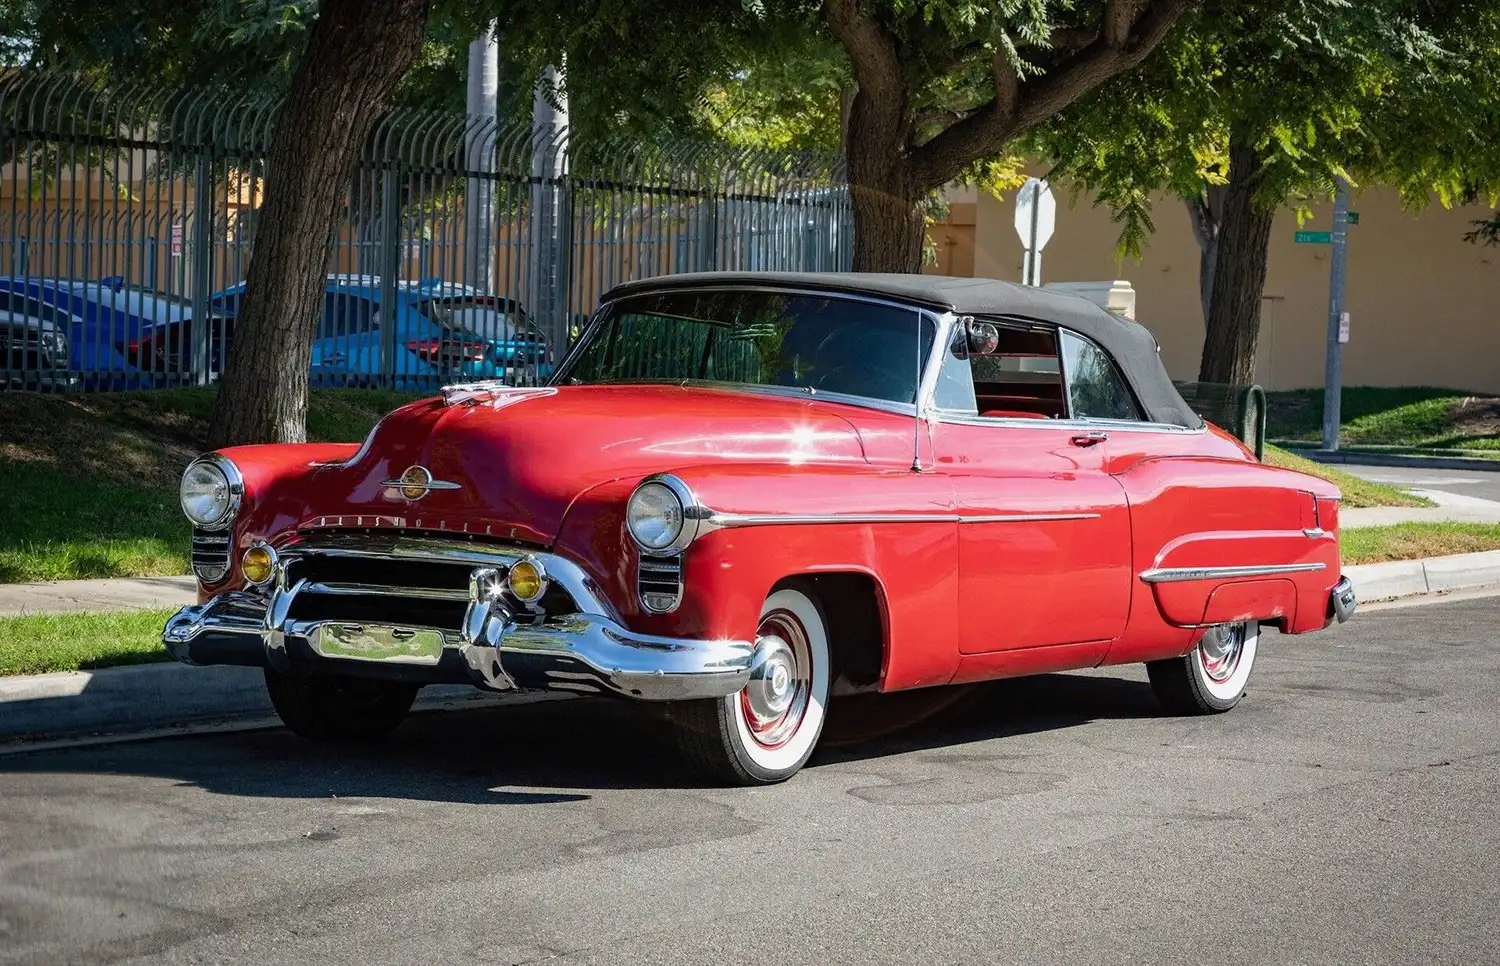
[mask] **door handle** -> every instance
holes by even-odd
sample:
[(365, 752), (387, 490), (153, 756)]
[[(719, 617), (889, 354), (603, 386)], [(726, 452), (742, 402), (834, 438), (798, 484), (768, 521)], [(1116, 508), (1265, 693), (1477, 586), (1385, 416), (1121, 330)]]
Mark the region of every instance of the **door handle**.
[(1070, 443), (1075, 446), (1082, 447), (1090, 447), (1107, 440), (1109, 437), (1107, 432), (1101, 431), (1092, 431), (1086, 434), (1073, 435), (1070, 439)]

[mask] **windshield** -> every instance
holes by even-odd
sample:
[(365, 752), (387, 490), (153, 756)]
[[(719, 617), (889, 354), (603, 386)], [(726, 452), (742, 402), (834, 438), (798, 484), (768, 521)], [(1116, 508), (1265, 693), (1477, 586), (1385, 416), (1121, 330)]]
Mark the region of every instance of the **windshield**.
[(802, 388), (811, 391), (840, 393), (899, 403), (914, 403), (921, 373), (936, 334), (934, 323), (915, 309), (825, 296), (740, 291), (664, 293), (618, 300), (561, 377), (566, 384), (589, 384), (626, 381), (703, 381)]

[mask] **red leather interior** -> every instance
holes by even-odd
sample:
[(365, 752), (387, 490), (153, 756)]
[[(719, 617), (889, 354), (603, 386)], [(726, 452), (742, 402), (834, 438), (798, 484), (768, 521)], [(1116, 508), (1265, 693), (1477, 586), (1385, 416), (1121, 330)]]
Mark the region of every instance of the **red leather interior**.
[(987, 409), (981, 411), (981, 415), (986, 417), (1009, 418), (1043, 419), (1048, 418), (1040, 413), (1017, 410), (999, 409)]

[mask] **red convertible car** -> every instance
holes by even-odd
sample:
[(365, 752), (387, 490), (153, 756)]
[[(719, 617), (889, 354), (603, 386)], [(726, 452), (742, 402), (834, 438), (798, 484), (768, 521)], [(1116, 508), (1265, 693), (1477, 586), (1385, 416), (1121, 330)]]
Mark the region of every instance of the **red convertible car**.
[(397, 727), (423, 684), (466, 681), (491, 690), (548, 689), (665, 703), (687, 757), (731, 783), (784, 781), (802, 766), (817, 744), (831, 695), (920, 688), (1107, 665), (1144, 663), (1163, 706), (1177, 715), (1227, 711), (1243, 696), (1266, 628), (1299, 635), (1351, 616), (1356, 600), (1339, 567), (1337, 489), (1324, 480), (1262, 464), (1235, 438), (1199, 419), (1168, 380), (1151, 333), (1082, 299), (996, 281), (916, 276), (705, 274), (632, 282), (610, 292), (547, 387), (462, 384), (388, 414), (361, 445), (292, 444), (236, 447), (204, 455), (186, 468), (181, 491), (201, 598), (164, 628), (164, 646), (181, 662), (262, 666), (275, 708), (292, 731), (311, 737), (377, 737)]

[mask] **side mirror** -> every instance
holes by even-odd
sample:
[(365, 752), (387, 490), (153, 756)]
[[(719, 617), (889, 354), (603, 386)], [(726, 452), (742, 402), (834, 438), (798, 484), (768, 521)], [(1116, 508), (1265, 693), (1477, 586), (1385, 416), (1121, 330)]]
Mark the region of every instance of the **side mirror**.
[(969, 354), (976, 355), (990, 355), (997, 349), (999, 341), (999, 335), (997, 327), (993, 324), (970, 319), (965, 322), (966, 347)]

